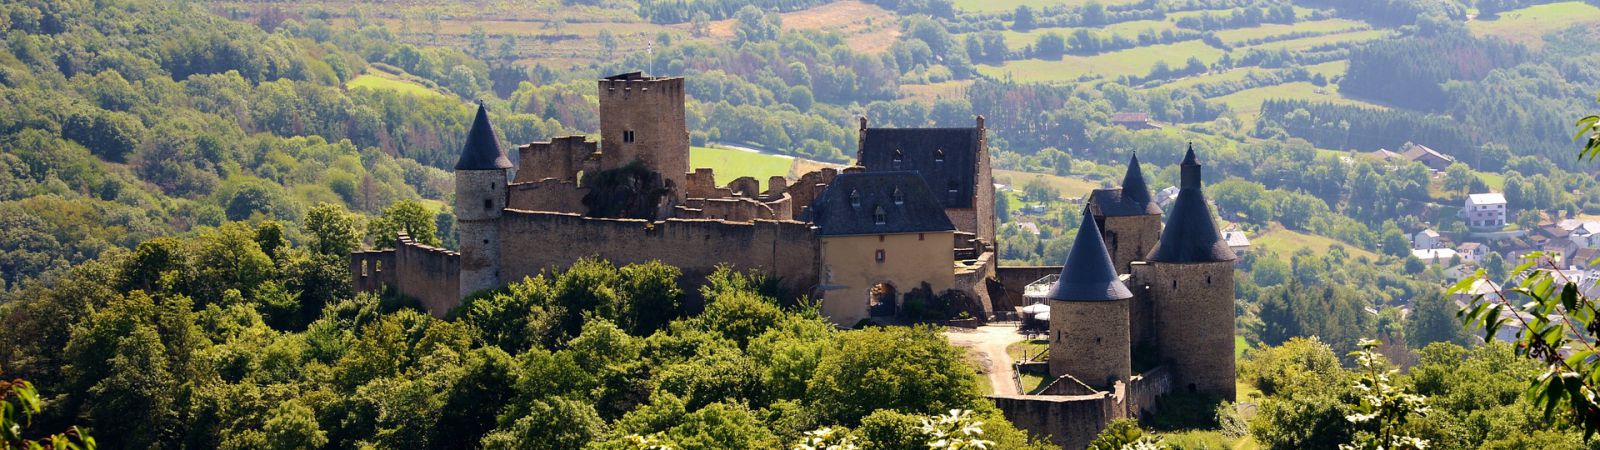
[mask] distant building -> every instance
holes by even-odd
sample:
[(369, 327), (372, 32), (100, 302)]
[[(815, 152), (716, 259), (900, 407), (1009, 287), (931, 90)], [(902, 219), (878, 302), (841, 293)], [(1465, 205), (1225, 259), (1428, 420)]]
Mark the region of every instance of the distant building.
[(1575, 219), (1565, 219), (1556, 225), (1565, 232), (1566, 238), (1570, 239), (1578, 248), (1600, 248), (1600, 221), (1583, 221)]
[(1241, 254), (1248, 250), (1251, 245), (1250, 241), (1244, 232), (1231, 230), (1229, 231), (1224, 231), (1222, 235), (1224, 240), (1232, 251), (1236, 254)]
[(1179, 191), (1179, 188), (1175, 186), (1169, 186), (1156, 192), (1154, 199), (1158, 206), (1165, 208), (1176, 198)]
[(1476, 242), (1465, 242), (1456, 247), (1456, 251), (1462, 258), (1463, 261), (1477, 263), (1487, 256), (1488, 252), (1488, 248), (1483, 244)]
[(1040, 235), (1040, 229), (1035, 222), (1017, 222), (1016, 225), (1018, 229), (1024, 232), (1034, 235)]
[(1369, 153), (1380, 160), (1388, 161), (1407, 160), (1404, 156), (1398, 153), (1385, 149), (1380, 149)]
[(1440, 235), (1437, 231), (1430, 229), (1425, 229), (1418, 232), (1413, 236), (1412, 243), (1412, 249), (1415, 250), (1438, 248), (1442, 246), (1443, 241)]
[(1432, 248), (1430, 249), (1412, 250), (1412, 255), (1426, 264), (1430, 265), (1443, 264), (1449, 264), (1455, 257), (1459, 256), (1455, 250), (1447, 248)]
[(1469, 194), (1461, 213), (1461, 217), (1467, 220), (1468, 226), (1475, 229), (1500, 229), (1506, 225), (1507, 217), (1507, 202), (1503, 194), (1498, 193)]
[(1435, 150), (1420, 144), (1408, 143), (1404, 150), (1401, 154), (1405, 159), (1423, 164), (1434, 171), (1443, 171), (1456, 161), (1453, 157), (1446, 155)]
[(1161, 129), (1162, 125), (1152, 120), (1149, 113), (1141, 112), (1120, 112), (1112, 114), (1111, 123), (1114, 125), (1123, 127), (1132, 130)]

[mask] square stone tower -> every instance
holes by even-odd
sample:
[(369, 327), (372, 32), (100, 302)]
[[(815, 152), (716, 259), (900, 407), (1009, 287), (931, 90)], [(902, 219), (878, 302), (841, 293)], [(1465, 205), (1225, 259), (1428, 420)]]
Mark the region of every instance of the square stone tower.
[(686, 185), (686, 174), (689, 170), (689, 134), (686, 126), (684, 80), (680, 77), (646, 77), (637, 71), (600, 79), (598, 85), (602, 159), (600, 169), (607, 170), (625, 166), (637, 160), (647, 168), (660, 174), (667, 185), (681, 201)]

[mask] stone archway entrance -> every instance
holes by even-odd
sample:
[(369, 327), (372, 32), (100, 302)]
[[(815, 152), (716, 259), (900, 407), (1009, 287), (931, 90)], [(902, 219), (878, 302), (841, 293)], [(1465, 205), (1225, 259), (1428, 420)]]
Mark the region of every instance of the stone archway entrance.
[(893, 316), (897, 313), (898, 295), (897, 289), (891, 283), (885, 282), (881, 282), (874, 285), (869, 289), (868, 296), (868, 303), (869, 315), (872, 317), (888, 317)]

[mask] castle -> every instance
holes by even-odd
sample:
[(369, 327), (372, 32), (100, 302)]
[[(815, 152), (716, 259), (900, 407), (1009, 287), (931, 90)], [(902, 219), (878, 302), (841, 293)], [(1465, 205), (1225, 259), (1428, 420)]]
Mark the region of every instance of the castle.
[(1136, 157), (1119, 188), (1094, 190), (1087, 203), (1084, 223), (1063, 267), (999, 267), (995, 259), (994, 188), (983, 117), (971, 128), (871, 128), (865, 118), (859, 120), (857, 161), (855, 166), (768, 179), (764, 190), (754, 178), (742, 177), (718, 186), (712, 170), (690, 167), (683, 80), (630, 73), (599, 79), (600, 141), (574, 135), (520, 146), (516, 165), (501, 147), (484, 107), (480, 105), (455, 170), (459, 253), (420, 245), (401, 235), (395, 249), (353, 252), (349, 264), (358, 291), (389, 290), (418, 299), (430, 313), (442, 316), (472, 292), (496, 288), (594, 255), (620, 265), (656, 260), (681, 268), (685, 287), (696, 287), (721, 265), (769, 273), (789, 295), (820, 299), (822, 313), (840, 327), (896, 317), (904, 306), (904, 292), (921, 289), (959, 299), (958, 308), (981, 320), (1023, 305), (1025, 286), (1047, 272), (1060, 272), (1039, 301), (1051, 304), (1049, 373), (1053, 382), (1043, 396), (994, 396), (1006, 416), (1025, 429), (1051, 435), (1062, 446), (1081, 447), (1111, 419), (1150, 412), (1156, 396), (1175, 388), (1232, 400), (1234, 393), (1232, 253), (1220, 237), (1200, 188), (1201, 168), (1191, 147), (1183, 162), (1181, 190), (1163, 227), (1161, 209), (1153, 202)]

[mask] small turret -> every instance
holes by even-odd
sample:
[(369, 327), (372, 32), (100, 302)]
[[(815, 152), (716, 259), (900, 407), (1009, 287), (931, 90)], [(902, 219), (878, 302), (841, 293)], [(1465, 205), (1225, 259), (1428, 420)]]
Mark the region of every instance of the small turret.
[(507, 170), (513, 166), (499, 144), (499, 139), (493, 128), (484, 105), (480, 104), (455, 169), (456, 195), (454, 207), (457, 218), (461, 257), (459, 289), (463, 297), (477, 290), (498, 287), (500, 283), (500, 245), (498, 222), (507, 204)]
[(1201, 167), (1191, 144), (1180, 166), (1181, 176), (1180, 189), (1164, 228), (1158, 247), (1146, 258), (1151, 261), (1178, 263), (1191, 263), (1233, 261), (1236, 257), (1218, 232), (1201, 187)]
[(1119, 278), (1092, 216), (1086, 213), (1057, 283), (1050, 292), (1052, 342), (1050, 346), (1051, 356), (1049, 361), (1051, 376), (1069, 375), (1093, 387), (1111, 390), (1117, 382), (1126, 382), (1131, 374), (1129, 299), (1134, 296)]
[(1119, 273), (1129, 273), (1131, 262), (1143, 259), (1156, 245), (1161, 233), (1161, 209), (1153, 200), (1136, 154), (1130, 160), (1121, 187), (1094, 190), (1089, 197), (1087, 212), (1092, 215), (1099, 226), (1105, 244)]

